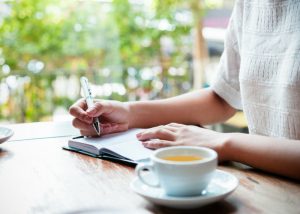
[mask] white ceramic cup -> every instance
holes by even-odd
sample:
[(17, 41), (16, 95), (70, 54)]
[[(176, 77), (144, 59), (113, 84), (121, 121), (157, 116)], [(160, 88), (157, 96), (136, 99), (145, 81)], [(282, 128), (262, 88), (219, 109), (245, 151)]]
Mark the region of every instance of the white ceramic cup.
[[(202, 147), (186, 146), (177, 146), (175, 147), (169, 147), (156, 150), (151, 157), (151, 161), (148, 163), (140, 163), (136, 168), (136, 173), (140, 180), (145, 184), (152, 187), (159, 187), (163, 188), (166, 194), (172, 196), (190, 196), (201, 195), (203, 191), (209, 183), (217, 166), (217, 154), (214, 150)], [(185, 156), (188, 155), (199, 156), (204, 159), (193, 161), (172, 161), (161, 159), (168, 156)], [(157, 183), (151, 183), (144, 177), (145, 170), (148, 170), (155, 175), (157, 179)]]

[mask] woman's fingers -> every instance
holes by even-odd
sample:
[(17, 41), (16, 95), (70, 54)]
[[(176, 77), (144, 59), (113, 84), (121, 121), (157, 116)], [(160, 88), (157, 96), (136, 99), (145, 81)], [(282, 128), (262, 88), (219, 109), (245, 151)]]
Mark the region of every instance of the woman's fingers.
[(137, 133), (137, 138), (142, 141), (152, 139), (156, 139), (167, 140), (171, 141), (175, 140), (176, 136), (177, 135), (173, 132), (167, 129), (162, 126), (157, 127), (153, 128), (152, 128), (138, 134)]
[[(79, 129), (82, 136), (98, 136), (92, 124), (88, 124), (76, 118), (72, 121), (74, 127)], [(101, 131), (101, 135), (103, 135), (120, 132), (124, 131), (128, 129), (128, 125), (126, 124), (121, 124), (105, 123), (101, 123), (100, 125)]]
[(171, 146), (178, 145), (178, 142), (176, 142), (178, 132), (181, 128), (185, 126), (186, 125), (174, 123), (171, 123), (166, 125), (152, 128), (144, 131), (138, 134), (137, 133), (137, 138), (142, 141), (142, 144), (146, 147), (152, 149), (157, 149), (159, 148)]
[(81, 130), (88, 131), (93, 130), (93, 128), (91, 124), (86, 123), (81, 120), (77, 118), (74, 118), (72, 122), (72, 125), (76, 128), (80, 129)]
[(94, 131), (92, 131), (80, 130), (80, 133), (82, 136), (95, 137), (99, 135)]
[(87, 109), (86, 113), (91, 117), (97, 117), (105, 113), (106, 114), (108, 114), (112, 112), (113, 111), (112, 104), (109, 102), (95, 102), (93, 107)]
[(92, 117), (88, 116), (88, 115), (85, 111), (86, 108), (87, 110), (87, 106), (86, 103), (84, 99), (80, 99), (72, 105), (69, 109), (69, 113), (76, 118), (80, 119), (80, 120), (85, 122), (88, 123), (92, 123)]
[(156, 149), (164, 147), (166, 147), (174, 145), (173, 142), (165, 140), (156, 139), (152, 139), (154, 140), (144, 141), (142, 143), (143, 145), (148, 148), (152, 149)]
[(178, 131), (180, 127), (171, 126), (170, 124), (166, 124), (168, 125), (164, 125), (163, 127), (168, 130), (173, 132), (177, 132)]
[(185, 126), (185, 125), (177, 123), (171, 123), (167, 124), (167, 126), (172, 127), (179, 128)]
[(114, 133), (120, 132), (124, 131), (128, 129), (128, 124), (119, 124), (109, 123), (105, 123), (107, 124), (103, 124), (99, 125), (101, 126), (101, 135), (104, 135)]

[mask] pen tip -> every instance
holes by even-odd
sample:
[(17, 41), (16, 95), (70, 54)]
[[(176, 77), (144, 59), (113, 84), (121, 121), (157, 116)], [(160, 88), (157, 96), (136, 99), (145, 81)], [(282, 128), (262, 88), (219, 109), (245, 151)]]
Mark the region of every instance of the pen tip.
[(99, 123), (98, 124), (97, 122), (93, 124), (95, 129), (95, 130), (100, 137), (101, 132), (100, 128)]

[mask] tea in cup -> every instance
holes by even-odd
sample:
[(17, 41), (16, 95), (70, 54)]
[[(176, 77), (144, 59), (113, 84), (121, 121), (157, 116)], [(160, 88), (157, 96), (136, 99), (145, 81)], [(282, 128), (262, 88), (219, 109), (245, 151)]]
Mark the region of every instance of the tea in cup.
[[(184, 146), (179, 146), (175, 147), (171, 147), (159, 149), (154, 152), (149, 163), (140, 163), (136, 168), (136, 172), (141, 182), (152, 187), (161, 187), (167, 195), (174, 196), (192, 196), (201, 195), (209, 183), (212, 178), (217, 166), (217, 153), (211, 149), (202, 147)], [(155, 175), (157, 179), (157, 183), (151, 183), (146, 179), (143, 170), (148, 170)]]

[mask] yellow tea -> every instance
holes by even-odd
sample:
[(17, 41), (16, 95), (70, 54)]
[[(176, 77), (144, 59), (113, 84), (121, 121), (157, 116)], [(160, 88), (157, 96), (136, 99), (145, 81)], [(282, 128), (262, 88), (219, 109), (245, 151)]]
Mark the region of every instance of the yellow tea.
[(183, 162), (192, 161), (196, 161), (204, 159), (200, 156), (192, 155), (177, 155), (175, 156), (167, 156), (162, 158), (163, 160), (174, 161)]

